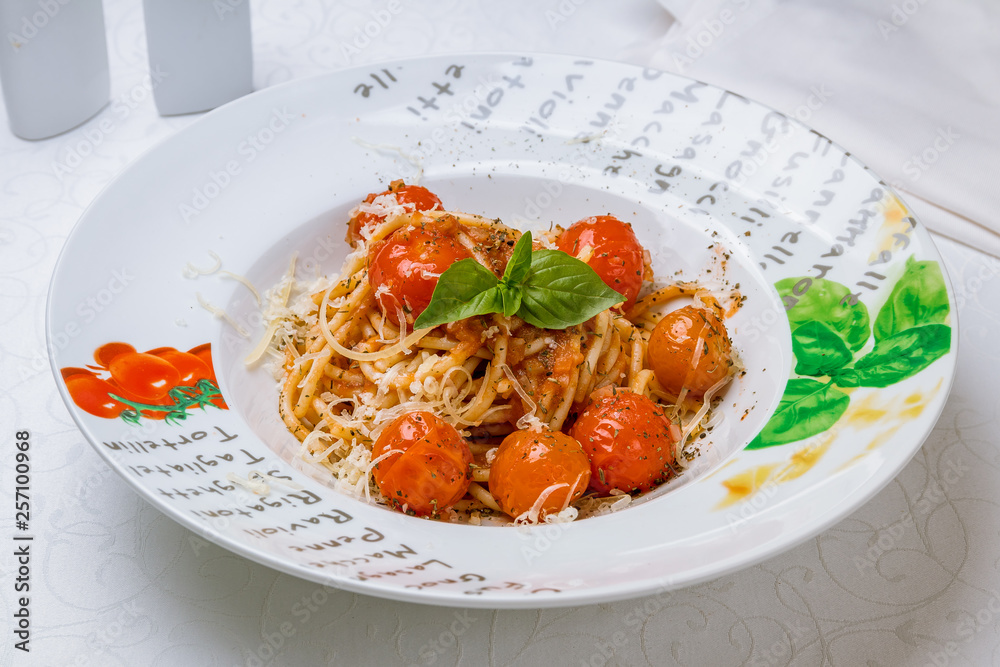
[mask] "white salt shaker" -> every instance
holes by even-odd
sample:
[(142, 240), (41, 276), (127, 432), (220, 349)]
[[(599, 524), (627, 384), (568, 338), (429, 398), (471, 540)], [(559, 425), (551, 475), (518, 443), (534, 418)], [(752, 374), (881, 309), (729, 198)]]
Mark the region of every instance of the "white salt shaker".
[(110, 82), (102, 0), (1, 0), (0, 7), (0, 77), (11, 130), (16, 135), (25, 139), (43, 139), (66, 131), (89, 119), (109, 102)]
[(252, 53), (249, 0), (143, 0), (150, 68), (152, 73), (161, 77), (153, 91), (158, 111), (162, 116), (209, 110), (252, 91)]

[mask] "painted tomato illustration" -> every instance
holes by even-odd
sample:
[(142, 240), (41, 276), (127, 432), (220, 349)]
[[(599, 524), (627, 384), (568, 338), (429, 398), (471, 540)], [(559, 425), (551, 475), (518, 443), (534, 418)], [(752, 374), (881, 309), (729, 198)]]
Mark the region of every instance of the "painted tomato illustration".
[(162, 347), (140, 352), (129, 343), (114, 341), (97, 347), (93, 356), (95, 364), (84, 367), (64, 367), (61, 373), (68, 392), (74, 403), (88, 414), (109, 419), (119, 418), (136, 425), (143, 418), (175, 424), (185, 419), (189, 409), (210, 406), (220, 409), (228, 409), (219, 389), (213, 367), (210, 344), (199, 345), (185, 352), (172, 347)]

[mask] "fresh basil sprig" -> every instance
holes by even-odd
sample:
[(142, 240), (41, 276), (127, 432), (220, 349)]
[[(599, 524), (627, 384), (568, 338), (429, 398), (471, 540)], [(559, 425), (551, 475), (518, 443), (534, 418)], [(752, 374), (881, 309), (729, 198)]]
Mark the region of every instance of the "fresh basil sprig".
[(582, 323), (600, 312), (625, 301), (625, 297), (607, 286), (587, 264), (562, 251), (545, 249), (532, 251), (532, 235), (526, 231), (515, 245), (502, 278), (498, 280), (492, 272), (471, 258), (457, 261), (440, 276), (429, 304), (413, 325), (417, 329), (428, 328), (470, 317), (500, 312), (508, 317), (516, 315), (536, 327), (551, 329), (563, 329)]

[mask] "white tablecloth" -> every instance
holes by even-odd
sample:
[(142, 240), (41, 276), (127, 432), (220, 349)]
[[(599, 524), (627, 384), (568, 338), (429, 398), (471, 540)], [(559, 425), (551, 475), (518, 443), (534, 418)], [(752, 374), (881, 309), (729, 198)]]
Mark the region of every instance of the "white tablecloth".
[[(840, 524), (791, 551), (731, 576), (663, 596), (585, 607), (540, 611), (463, 610), (404, 604), (323, 588), (279, 573), (202, 541), (139, 499), (98, 457), (73, 424), (57, 394), (44, 349), (44, 306), (49, 280), (64, 238), (89, 202), (130, 160), (197, 117), (159, 118), (143, 81), (147, 71), (141, 8), (137, 0), (106, 1), (113, 104), (87, 125), (50, 140), (26, 143), (0, 128), (0, 422), (4, 426), (0, 476), (4, 541), (13, 533), (13, 433), (30, 428), (35, 457), (32, 496), (34, 541), (31, 654), (14, 650), (11, 631), (16, 563), (6, 541), (0, 557), (2, 607), (0, 665), (390, 665), (395, 664), (552, 665), (973, 665), (1000, 664), (1000, 404), (994, 387), (1000, 364), (995, 332), (1000, 324), (1000, 260), (942, 238), (939, 245), (958, 295), (961, 338), (956, 384), (940, 422), (912, 463), (882, 493)], [(403, 2), (403, 12), (370, 45), (347, 58), (342, 47), (384, 2), (254, 1), (255, 87), (392, 57), (459, 50), (548, 50), (667, 66), (671, 17), (651, 0), (604, 3), (582, 0), (509, 1), (503, 3)], [(89, 144), (89, 154), (60, 180), (53, 165)], [(920, 176), (930, 200), (948, 184), (934, 168)], [(879, 146), (857, 146), (861, 158), (878, 165)], [(86, 134), (102, 117), (113, 120), (111, 132)], [(713, 71), (724, 77), (726, 64), (711, 60)], [(750, 94), (739, 82), (721, 80), (721, 84)], [(939, 124), (949, 124), (946, 108), (938, 107)], [(991, 200), (985, 195), (968, 209), (979, 210)], [(919, 148), (927, 138), (902, 137)], [(762, 100), (781, 107), (781, 95)]]

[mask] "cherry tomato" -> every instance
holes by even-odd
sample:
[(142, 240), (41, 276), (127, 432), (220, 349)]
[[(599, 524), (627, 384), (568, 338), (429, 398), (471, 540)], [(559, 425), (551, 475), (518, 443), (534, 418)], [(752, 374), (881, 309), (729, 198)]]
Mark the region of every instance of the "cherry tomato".
[(388, 452), (400, 452), (388, 456), (374, 466), (373, 475), (378, 488), (392, 506), (400, 510), (404, 508), (420, 516), (432, 516), (451, 506), (465, 495), (471, 480), (471, 464), (473, 460), (470, 448), (455, 428), (431, 413), (420, 411), (402, 415), (386, 427), (374, 445), (372, 455), (374, 461)]
[(658, 322), (651, 335), (648, 345), (648, 362), (659, 382), (670, 395), (678, 396), (683, 388), (687, 388), (689, 397), (702, 398), (708, 389), (731, 374), (733, 369), (731, 342), (724, 324), (713, 310), (691, 306), (686, 306), (669, 313)]
[(441, 273), (448, 269), (454, 262), (471, 256), (468, 250), (454, 238), (455, 224), (444, 222), (409, 227), (395, 231), (388, 239), (373, 246), (369, 253), (369, 279), (378, 301), (385, 314), (394, 324), (399, 325), (398, 311), (402, 308), (408, 322), (412, 323), (428, 305)]
[[(405, 207), (410, 211), (420, 211), (443, 210), (442, 202), (437, 196), (422, 186), (410, 185), (403, 185), (401, 181), (394, 181), (386, 191), (379, 193), (371, 193), (365, 198), (365, 203), (371, 204), (377, 197), (394, 194), (397, 203), (403, 205), (413, 205)], [(385, 220), (385, 216), (372, 213), (360, 212), (349, 221), (347, 240), (352, 246), (356, 246), (361, 237), (361, 229), (366, 228), (370, 230)]]
[(130, 344), (119, 342), (109, 342), (95, 350), (94, 357), (97, 364), (102, 368), (108, 368), (113, 359), (122, 354), (132, 352), (136, 352), (136, 349)]
[(585, 492), (590, 475), (590, 464), (579, 442), (562, 432), (534, 432), (520, 429), (508, 435), (501, 443), (490, 469), (489, 488), (503, 510), (512, 517), (517, 518), (534, 507), (542, 493), (554, 485), (563, 485), (549, 493), (538, 508), (540, 520), (546, 514), (558, 512)]
[(176, 386), (194, 387), (200, 379), (211, 379), (211, 373), (204, 360), (193, 354), (186, 352), (181, 352), (169, 346), (148, 351), (146, 353), (160, 358), (171, 364), (181, 374)]
[(579, 441), (590, 460), (590, 487), (604, 495), (614, 488), (627, 492), (649, 490), (667, 479), (671, 474), (670, 466), (674, 463), (673, 448), (680, 435), (678, 427), (672, 424), (655, 403), (645, 396), (622, 389), (590, 403), (570, 430), (571, 435)]
[(627, 298), (622, 309), (627, 310), (636, 302), (643, 280), (644, 268), (644, 253), (630, 225), (625, 223), (610, 215), (602, 215), (580, 220), (560, 234), (556, 242), (557, 248), (575, 257), (586, 246), (593, 248), (593, 253), (587, 263), (609, 287)]
[(102, 380), (91, 374), (74, 374), (65, 379), (68, 392), (76, 405), (86, 412), (95, 416), (105, 418), (117, 418), (128, 406), (110, 398), (109, 393), (115, 393), (114, 388), (109, 382)]
[(167, 361), (151, 354), (132, 352), (115, 356), (109, 367), (112, 377), (118, 385), (133, 394), (147, 401), (163, 398), (171, 388), (175, 387), (181, 374)]

